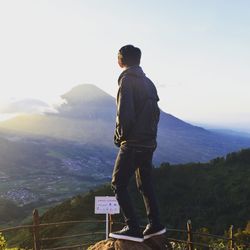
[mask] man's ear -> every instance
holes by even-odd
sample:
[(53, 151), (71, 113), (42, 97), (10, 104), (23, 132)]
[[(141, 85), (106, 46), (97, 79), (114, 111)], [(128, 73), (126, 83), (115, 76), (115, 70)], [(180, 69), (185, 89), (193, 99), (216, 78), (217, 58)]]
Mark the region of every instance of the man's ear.
[(123, 68), (127, 65), (124, 65), (124, 61), (123, 61), (122, 57), (118, 57), (118, 63), (121, 68)]
[(124, 61), (123, 57), (120, 57), (120, 60), (123, 65), (125, 65), (124, 62)]

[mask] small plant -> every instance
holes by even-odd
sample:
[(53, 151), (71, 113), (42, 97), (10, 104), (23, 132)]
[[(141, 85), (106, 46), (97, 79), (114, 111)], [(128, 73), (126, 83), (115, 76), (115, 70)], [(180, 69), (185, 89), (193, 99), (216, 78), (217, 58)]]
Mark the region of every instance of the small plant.
[(185, 243), (171, 242), (170, 243), (173, 250), (182, 250), (187, 249), (187, 247)]
[(6, 241), (3, 235), (2, 234), (1, 232), (0, 234), (0, 250), (4, 250), (6, 247)]

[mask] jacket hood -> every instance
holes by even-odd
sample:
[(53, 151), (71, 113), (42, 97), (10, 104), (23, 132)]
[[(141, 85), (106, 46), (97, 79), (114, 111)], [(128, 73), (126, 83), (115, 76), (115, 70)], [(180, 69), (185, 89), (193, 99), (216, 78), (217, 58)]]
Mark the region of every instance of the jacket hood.
[(134, 66), (129, 67), (121, 73), (118, 79), (118, 84), (120, 80), (123, 76), (130, 75), (136, 77), (145, 77), (145, 74), (140, 66), (136, 65)]

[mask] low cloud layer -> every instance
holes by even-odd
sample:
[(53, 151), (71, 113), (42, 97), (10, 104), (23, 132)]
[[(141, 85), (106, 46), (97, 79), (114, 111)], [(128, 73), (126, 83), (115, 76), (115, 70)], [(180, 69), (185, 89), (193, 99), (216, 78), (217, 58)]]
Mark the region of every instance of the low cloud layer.
[(22, 100), (11, 102), (0, 107), (0, 113), (5, 114), (16, 114), (20, 113), (33, 114), (52, 113), (56, 113), (58, 112), (56, 108), (56, 107), (50, 105), (40, 100), (36, 99), (22, 99)]

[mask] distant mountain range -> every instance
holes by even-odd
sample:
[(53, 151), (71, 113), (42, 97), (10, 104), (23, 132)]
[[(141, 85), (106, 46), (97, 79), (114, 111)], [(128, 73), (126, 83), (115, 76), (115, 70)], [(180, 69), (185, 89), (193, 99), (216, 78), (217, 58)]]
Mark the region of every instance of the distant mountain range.
[[(58, 109), (58, 113), (46, 113), (42, 115), (23, 115), (0, 123), (0, 128), (14, 132), (14, 131), (22, 134), (43, 137), (49, 137), (77, 142), (102, 147), (114, 148), (112, 140), (115, 120), (115, 99), (94, 85), (84, 84), (74, 88), (61, 97), (66, 101)], [(250, 147), (250, 138), (246, 138), (236, 135), (229, 135), (217, 132), (213, 132), (187, 123), (161, 110), (161, 117), (159, 126), (158, 141), (158, 148), (155, 155), (155, 161), (158, 165), (162, 161), (174, 163), (195, 162), (205, 162), (215, 157), (224, 155), (232, 151), (236, 151), (242, 148)]]

